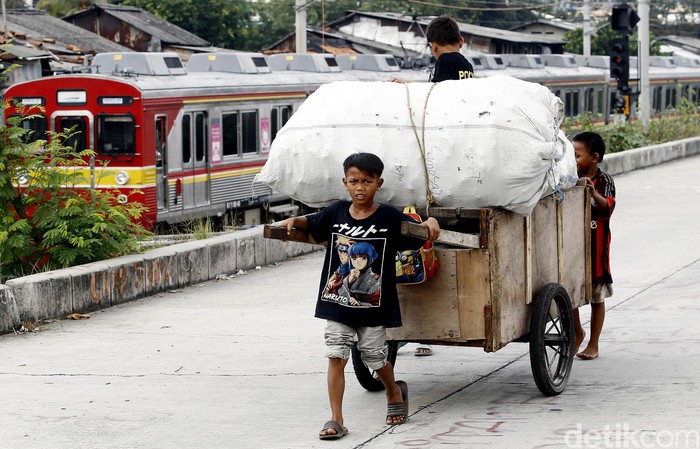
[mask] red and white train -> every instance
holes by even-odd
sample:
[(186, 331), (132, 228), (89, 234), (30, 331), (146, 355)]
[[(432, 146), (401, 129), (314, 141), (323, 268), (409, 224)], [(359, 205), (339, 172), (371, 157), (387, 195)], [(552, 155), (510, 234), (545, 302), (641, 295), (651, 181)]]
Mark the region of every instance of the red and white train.
[[(22, 126), (31, 131), (30, 139), (46, 139), (46, 131), (62, 132), (72, 129), (78, 132), (66, 143), (79, 149), (93, 149), (96, 155), (86, 168), (86, 187), (118, 189), (121, 202), (142, 201), (148, 209), (143, 223), (150, 227), (163, 222), (172, 224), (205, 217), (223, 217), (232, 211), (238, 214), (237, 221), (252, 225), (267, 220), (267, 214), (290, 212), (296, 207), (289, 199), (252, 180), (264, 164), (276, 134), (309, 94), (324, 83), (340, 80), (386, 80), (395, 77), (426, 81), (429, 75), (426, 71), (401, 70), (392, 55), (353, 55), (283, 54), (266, 57), (258, 53), (231, 53), (193, 55), (185, 69), (175, 53), (112, 53), (96, 55), (92, 63), (92, 73), (58, 75), (13, 85), (5, 93), (6, 117), (17, 114), (19, 102), (37, 116), (22, 121)], [(485, 57), (469, 56), (478, 76), (501, 73), (545, 84), (564, 100), (567, 116), (574, 116), (586, 111), (608, 116), (614, 87), (603, 64), (578, 62), (561, 55), (541, 58), (523, 54), (518, 62), (490, 55)], [(660, 111), (676, 105), (683, 95), (695, 103), (700, 102), (700, 64), (688, 65), (652, 69), (653, 109)]]

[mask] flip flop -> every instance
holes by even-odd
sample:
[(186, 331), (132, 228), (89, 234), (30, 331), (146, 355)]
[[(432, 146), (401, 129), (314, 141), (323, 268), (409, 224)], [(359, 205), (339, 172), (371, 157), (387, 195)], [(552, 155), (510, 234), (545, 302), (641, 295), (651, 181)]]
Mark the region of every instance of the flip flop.
[(387, 425), (399, 425), (404, 423), (408, 418), (409, 401), (408, 400), (408, 388), (406, 382), (400, 380), (396, 382), (400, 389), (402, 394), (403, 402), (391, 403), (388, 404), (387, 413), (387, 419), (391, 417), (398, 416), (403, 416), (403, 420)]
[(431, 346), (429, 345), (420, 344), (415, 350), (414, 353), (415, 356), (431, 356), (433, 355), (433, 351)]
[(319, 433), (319, 438), (323, 440), (332, 440), (339, 439), (348, 434), (348, 430), (346, 427), (342, 427), (338, 422), (331, 420), (324, 424), (322, 431), (327, 430), (335, 430), (336, 434), (320, 435)]

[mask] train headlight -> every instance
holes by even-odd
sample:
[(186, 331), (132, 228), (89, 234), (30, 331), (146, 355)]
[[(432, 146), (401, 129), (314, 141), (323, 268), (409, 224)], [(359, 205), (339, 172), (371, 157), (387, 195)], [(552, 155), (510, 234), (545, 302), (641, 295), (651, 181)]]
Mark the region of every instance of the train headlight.
[(128, 173), (124, 171), (120, 171), (116, 173), (115, 178), (116, 182), (120, 185), (124, 185), (128, 183), (130, 177)]
[(128, 202), (128, 198), (127, 195), (123, 194), (119, 194), (117, 197), (117, 202), (121, 204), (125, 204)]
[(29, 181), (29, 175), (25, 173), (21, 173), (17, 178), (17, 182), (21, 185), (24, 185), (28, 183)]

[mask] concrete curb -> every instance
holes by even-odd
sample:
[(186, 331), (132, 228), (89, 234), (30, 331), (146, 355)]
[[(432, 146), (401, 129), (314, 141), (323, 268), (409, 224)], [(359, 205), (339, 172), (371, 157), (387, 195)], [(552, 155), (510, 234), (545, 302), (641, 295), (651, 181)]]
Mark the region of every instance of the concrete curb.
[(209, 239), (186, 242), (148, 251), (142, 254), (125, 256), (64, 269), (27, 276), (10, 280), (4, 285), (0, 285), (0, 334), (18, 329), (24, 321), (33, 322), (44, 319), (60, 319), (72, 313), (83, 313), (101, 309), (166, 291), (214, 279), (219, 275), (232, 273), (278, 262), (307, 253), (319, 250), (321, 246), (264, 239), (262, 226), (252, 229), (237, 231)]
[(600, 166), (605, 171), (613, 175), (644, 168), (681, 158), (688, 157), (700, 154), (700, 137), (686, 139), (657, 145), (638, 148), (617, 153), (606, 154)]
[[(318, 250), (321, 246), (264, 239), (262, 226), (226, 234), (209, 239), (182, 243), (152, 250), (139, 255), (131, 255), (84, 265), (12, 279), (0, 287), (0, 335), (18, 329), (23, 321), (33, 322), (43, 319), (60, 319), (71, 313), (83, 313), (134, 300), (161, 292), (215, 279), (219, 275), (271, 264)], [(700, 137), (693, 138), (606, 155), (600, 167), (614, 175), (651, 166), (681, 158), (700, 154)]]

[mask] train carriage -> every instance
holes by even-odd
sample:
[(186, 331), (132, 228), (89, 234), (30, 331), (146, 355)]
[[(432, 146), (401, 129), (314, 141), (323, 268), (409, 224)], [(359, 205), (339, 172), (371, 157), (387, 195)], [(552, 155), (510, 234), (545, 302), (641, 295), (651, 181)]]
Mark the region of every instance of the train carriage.
[[(96, 153), (85, 169), (85, 187), (118, 189), (120, 202), (142, 201), (148, 210), (142, 222), (149, 227), (162, 223), (173, 224), (198, 218), (223, 216), (235, 210), (237, 221), (252, 225), (268, 220), (268, 212), (295, 213), (297, 207), (289, 198), (276, 194), (263, 185), (253, 183), (253, 179), (265, 163), (272, 141), (277, 133), (310, 93), (324, 83), (342, 80), (385, 81), (393, 77), (427, 82), (428, 74), (420, 70), (401, 70), (391, 55), (356, 55), (284, 54), (269, 56), (253, 53), (230, 53), (194, 55), (186, 70), (175, 53), (108, 53), (95, 56), (90, 74), (71, 74), (39, 79), (13, 85), (6, 92), (6, 116), (17, 115), (20, 102), (35, 116), (22, 121), (22, 126), (32, 131), (30, 139), (46, 139), (46, 131), (76, 131), (65, 143), (79, 150), (90, 148)], [(587, 111), (608, 118), (615, 98), (616, 84), (610, 78), (607, 57), (595, 56), (586, 58), (563, 55), (471, 55), (470, 59), (479, 77), (502, 74), (545, 85), (563, 100), (566, 117), (574, 117)], [(700, 59), (676, 64), (672, 58), (653, 58), (650, 72), (653, 111), (657, 113), (678, 107), (683, 96), (695, 104), (700, 104)]]
[(70, 129), (75, 133), (65, 143), (79, 150), (91, 148), (97, 154), (87, 167), (84, 187), (115, 188), (120, 190), (120, 202), (143, 201), (148, 208), (144, 224), (175, 223), (198, 217), (222, 216), (229, 210), (252, 207), (255, 212), (248, 221), (260, 223), (258, 207), (270, 201), (271, 190), (251, 182), (264, 163), (273, 137), (313, 89), (330, 79), (297, 73), (191, 73), (166, 67), (173, 61), (162, 64), (167, 70), (160, 72), (155, 58), (172, 58), (166, 54), (141, 54), (140, 60), (122, 64), (123, 70), (119, 76), (98, 73), (66, 75), (20, 83), (7, 90), (6, 97), (13, 100), (5, 116), (16, 115), (18, 102), (30, 108), (26, 112), (38, 115), (23, 122), (25, 128), (33, 130), (32, 139), (45, 139), (45, 131), (65, 132)]

